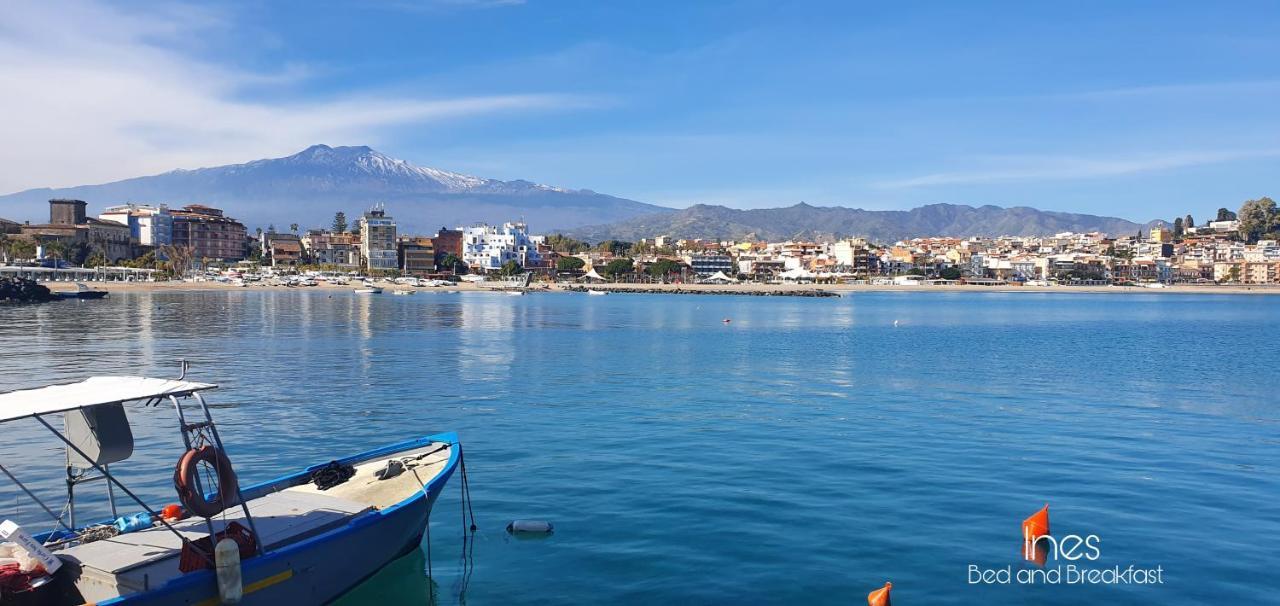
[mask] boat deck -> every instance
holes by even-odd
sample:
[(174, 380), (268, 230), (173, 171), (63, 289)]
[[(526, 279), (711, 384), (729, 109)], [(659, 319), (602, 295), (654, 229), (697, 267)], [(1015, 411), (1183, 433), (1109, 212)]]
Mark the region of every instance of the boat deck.
[[(322, 492), (311, 482), (289, 487), (247, 501), (259, 537), (266, 550), (291, 544), (336, 528), (356, 516), (395, 505), (423, 490), (424, 485), (445, 469), (450, 456), (450, 445), (435, 443), (423, 447), (389, 454), (354, 465), (356, 473), (345, 482)], [(182, 541), (162, 525), (64, 549), (57, 552), (58, 557), (81, 571), (74, 584), (86, 602), (93, 602), (154, 588), (182, 574), (178, 567)], [(193, 518), (174, 524), (175, 529), (191, 541), (207, 537), (210, 531), (203, 518)], [(232, 521), (248, 528), (242, 509), (235, 505), (211, 521), (214, 531), (221, 531)], [(399, 475), (381, 481), (375, 476), (392, 459), (410, 461)]]
[[(160, 526), (76, 546), (57, 552), (62, 560), (79, 565), (81, 576), (76, 585), (86, 600), (94, 601), (155, 587), (182, 574), (178, 567), (181, 542), (176, 535)], [(264, 547), (268, 549), (316, 535), (336, 526), (361, 513), (372, 510), (367, 504), (329, 495), (282, 491), (249, 501), (249, 509)], [(208, 536), (208, 527), (202, 518), (181, 521), (173, 526), (187, 539), (194, 541)], [(221, 531), (233, 520), (248, 528), (241, 508), (233, 507), (211, 522), (215, 531)]]
[[(432, 444), (425, 447), (403, 452), (384, 458), (378, 458), (354, 466), (355, 474), (344, 483), (322, 492), (312, 483), (286, 488), (285, 492), (299, 494), (324, 495), (357, 501), (379, 509), (391, 506), (422, 490), (423, 486), (443, 470), (450, 456), (450, 446), (443, 444)], [(423, 457), (416, 460), (398, 475), (386, 480), (379, 480), (375, 474), (387, 467), (387, 460), (394, 459), (414, 458)]]

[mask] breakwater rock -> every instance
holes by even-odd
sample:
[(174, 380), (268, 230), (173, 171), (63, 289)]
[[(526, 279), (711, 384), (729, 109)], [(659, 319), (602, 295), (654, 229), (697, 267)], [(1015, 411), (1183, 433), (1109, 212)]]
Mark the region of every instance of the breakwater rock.
[(57, 299), (48, 288), (28, 279), (12, 277), (0, 278), (0, 303), (26, 303), (51, 301)]

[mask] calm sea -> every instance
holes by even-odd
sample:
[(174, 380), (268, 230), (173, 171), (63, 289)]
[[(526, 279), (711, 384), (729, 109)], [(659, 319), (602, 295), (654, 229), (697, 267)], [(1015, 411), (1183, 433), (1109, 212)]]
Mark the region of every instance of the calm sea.
[[(479, 530), (464, 560), (457, 477), (433, 512), (431, 550), (401, 559), (345, 598), (345, 603), (544, 604), (756, 603), (857, 604), (888, 579), (896, 604), (1218, 604), (1275, 603), (1280, 506), (1280, 298), (1259, 296), (871, 293), (828, 299), (701, 296), (435, 294), (401, 297), (293, 290), (115, 294), (103, 301), (0, 308), (0, 390), (112, 373), (175, 374), (181, 357), (192, 361), (192, 377), (221, 385), (213, 397), (231, 456), (249, 482), (386, 442), (457, 429), (465, 444)], [(1019, 571), (1020, 521), (1048, 502), (1054, 535), (1098, 536), (1100, 558), (1049, 563), (1093, 569), (1162, 569), (1162, 584), (970, 583), (970, 567)], [(169, 474), (181, 450), (169, 409), (130, 409), (139, 443), (134, 459), (115, 470), (157, 503), (173, 501)], [(23, 421), (3, 427), (0, 458), (59, 504), (61, 450), (36, 424)], [(546, 541), (513, 540), (503, 528), (515, 518), (549, 519), (557, 529)], [(0, 481), (0, 517), (14, 516), (16, 490)], [(35, 511), (25, 506), (16, 516), (35, 521)]]

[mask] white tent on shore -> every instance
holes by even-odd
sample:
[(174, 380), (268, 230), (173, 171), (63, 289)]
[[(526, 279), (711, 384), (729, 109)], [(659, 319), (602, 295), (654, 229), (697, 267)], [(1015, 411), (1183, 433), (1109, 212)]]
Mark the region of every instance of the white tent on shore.
[(802, 268), (797, 268), (780, 273), (779, 277), (784, 280), (813, 280), (816, 276), (816, 274)]
[(707, 277), (700, 280), (701, 283), (733, 283), (739, 281), (735, 278), (727, 275), (722, 271), (717, 271), (717, 272)]
[(596, 280), (601, 282), (606, 281), (604, 277), (597, 273), (594, 268), (585, 274), (578, 279), (585, 280)]

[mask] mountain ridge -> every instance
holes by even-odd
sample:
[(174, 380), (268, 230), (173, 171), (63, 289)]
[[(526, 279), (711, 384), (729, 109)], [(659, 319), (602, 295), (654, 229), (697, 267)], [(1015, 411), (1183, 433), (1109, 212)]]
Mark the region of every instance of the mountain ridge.
[(639, 216), (608, 224), (578, 227), (565, 233), (572, 237), (592, 241), (611, 239), (631, 241), (663, 235), (681, 238), (750, 240), (786, 240), (790, 239), (829, 240), (845, 237), (863, 237), (882, 242), (929, 236), (1024, 236), (1047, 235), (1068, 231), (1081, 232), (1098, 231), (1112, 235), (1132, 233), (1150, 226), (1120, 218), (1042, 210), (1025, 206), (1003, 207), (992, 205), (976, 206), (940, 203), (926, 205), (907, 210), (869, 210), (836, 206), (813, 206), (802, 202), (792, 206), (761, 209), (734, 209), (722, 206), (701, 204), (684, 209)]
[(383, 154), (367, 146), (331, 146), (319, 144), (289, 156), (218, 166), (175, 170), (99, 184), (59, 188), (37, 188), (0, 196), (0, 217), (41, 220), (47, 213), (46, 200), (57, 197), (79, 198), (89, 202), (91, 210), (128, 202), (177, 205), (207, 203), (249, 224), (298, 223), (304, 227), (325, 226), (339, 209), (353, 216), (377, 203), (386, 203), (388, 211), (408, 231), (426, 231), (436, 227), (524, 220), (537, 230), (565, 229), (592, 223), (604, 223), (671, 209), (581, 189), (570, 189), (521, 180), (503, 181), (418, 165)]

